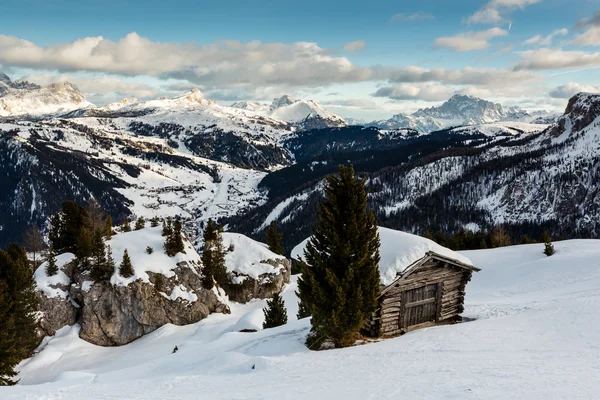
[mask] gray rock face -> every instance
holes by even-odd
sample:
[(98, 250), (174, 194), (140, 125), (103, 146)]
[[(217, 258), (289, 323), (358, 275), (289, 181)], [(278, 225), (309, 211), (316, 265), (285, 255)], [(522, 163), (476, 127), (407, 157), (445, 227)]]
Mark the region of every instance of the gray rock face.
[(180, 325), (194, 323), (203, 319), (213, 312), (229, 313), (229, 308), (221, 302), (214, 292), (204, 289), (200, 277), (190, 265), (183, 263), (174, 270), (175, 276), (168, 278), (158, 274), (149, 273), (150, 283), (138, 280), (126, 286), (118, 286), (103, 282), (95, 282), (83, 290), (82, 285), (88, 279), (88, 275), (76, 275), (72, 277), (74, 284), (67, 288), (69, 296), (72, 300), (61, 298), (48, 298), (39, 292), (40, 306), (44, 316), (40, 319), (40, 339), (47, 335), (52, 335), (61, 327), (77, 323), (81, 324), (80, 338), (94, 344), (104, 346), (113, 346), (126, 344), (169, 323)]
[(78, 307), (68, 299), (60, 298), (62, 297), (49, 298), (41, 292), (36, 292), (39, 306), (40, 317), (38, 320), (38, 339), (41, 341), (44, 337), (55, 335), (56, 331), (65, 326), (76, 324), (77, 320)]
[(291, 274), (291, 263), (289, 259), (281, 258), (282, 259), (264, 260), (260, 263), (268, 264), (276, 267), (280, 267), (279, 274), (264, 274), (255, 279), (248, 277), (240, 284), (230, 285), (225, 291), (231, 300), (242, 303), (245, 303), (252, 299), (257, 298), (262, 299), (267, 298), (271, 298), (275, 293), (279, 293), (285, 283), (289, 283)]

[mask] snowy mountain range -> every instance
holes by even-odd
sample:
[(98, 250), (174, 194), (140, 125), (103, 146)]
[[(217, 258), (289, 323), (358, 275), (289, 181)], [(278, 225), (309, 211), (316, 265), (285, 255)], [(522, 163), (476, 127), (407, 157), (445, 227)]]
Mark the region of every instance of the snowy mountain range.
[[(418, 111), (411, 118), (466, 122), (470, 124), (439, 129), (427, 134), (414, 129), (344, 126), (342, 120), (311, 102), (282, 97), (269, 105), (247, 102), (223, 107), (194, 90), (177, 97), (145, 101), (127, 99), (101, 107), (74, 107), (85, 103), (69, 83), (44, 88), (27, 82), (14, 82), (3, 75), (1, 101), (14, 101), (10, 116), (0, 119), (0, 170), (7, 189), (0, 194), (0, 227), (4, 244), (20, 238), (26, 226), (36, 221), (41, 227), (65, 198), (82, 202), (94, 195), (118, 221), (132, 214), (145, 216), (182, 214), (191, 222), (190, 229), (200, 230), (208, 217), (230, 222), (231, 228), (260, 240), (267, 223), (275, 219), (287, 235), (288, 245), (309, 232), (320, 193), (320, 181), (342, 163), (353, 163), (358, 172), (368, 175), (371, 205), (384, 226), (416, 232), (426, 229), (451, 232), (468, 225), (485, 229), (500, 224), (512, 224), (516, 233), (532, 221), (554, 233), (573, 237), (595, 234), (599, 206), (596, 168), (600, 151), (598, 126), (600, 95), (576, 95), (556, 123), (553, 117), (529, 123), (521, 110), (458, 95), (442, 106)], [(43, 107), (70, 110), (31, 119), (33, 98), (48, 100)], [(306, 110), (309, 118), (300, 119)], [(48, 91), (62, 96), (48, 96)]]
[(508, 107), (472, 96), (456, 94), (439, 106), (420, 109), (411, 114), (399, 113), (387, 120), (373, 121), (367, 125), (374, 126), (384, 129), (391, 129), (410, 128), (425, 133), (458, 126), (493, 123), (503, 121), (514, 121), (531, 122), (542, 116), (548, 117), (546, 112), (531, 114), (517, 107)]

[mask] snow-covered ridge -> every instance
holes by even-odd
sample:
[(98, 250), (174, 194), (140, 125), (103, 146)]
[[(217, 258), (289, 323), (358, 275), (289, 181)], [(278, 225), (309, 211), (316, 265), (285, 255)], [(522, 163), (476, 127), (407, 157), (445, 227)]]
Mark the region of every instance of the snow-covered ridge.
[[(33, 83), (18, 81), (14, 82), (3, 73), (0, 77), (0, 117), (26, 115), (47, 115), (72, 113), (68, 116), (107, 116), (114, 117), (121, 113), (128, 116), (135, 112), (139, 115), (169, 113), (172, 123), (176, 118), (175, 113), (198, 112), (216, 120), (223, 119), (235, 120), (235, 124), (242, 126), (257, 120), (262, 120), (264, 124), (276, 126), (289, 130), (294, 128), (288, 124), (301, 127), (304, 120), (314, 118), (322, 118), (324, 126), (345, 126), (346, 122), (340, 117), (328, 111), (312, 100), (307, 101), (295, 100), (286, 95), (274, 100), (270, 106), (256, 102), (237, 102), (228, 107), (217, 105), (213, 99), (207, 99), (199, 89), (195, 88), (179, 96), (143, 101), (128, 98), (104, 106), (98, 107), (87, 101), (82, 93), (73, 85), (67, 82), (55, 83), (42, 87)], [(79, 110), (76, 114), (71, 112)]]
[(67, 82), (56, 83), (47, 85), (43, 87), (28, 82), (18, 81), (12, 82), (8, 76), (2, 74), (0, 77), (0, 117), (4, 116), (27, 115), (39, 115), (61, 113), (83, 108), (94, 107), (91, 103), (86, 100), (84, 95), (79, 91), (77, 87)]
[[(161, 274), (167, 278), (175, 276), (174, 270), (183, 266), (189, 267), (195, 272), (199, 274), (202, 267), (201, 258), (194, 247), (188, 240), (184, 239), (185, 251), (170, 258), (164, 251), (165, 237), (162, 236), (162, 227), (145, 227), (144, 229), (118, 233), (110, 239), (105, 241), (106, 246), (110, 246), (115, 262), (115, 271), (111, 278), (111, 285), (126, 286), (131, 283), (139, 280), (145, 283), (151, 283), (148, 272)], [(269, 250), (267, 245), (259, 242), (237, 233), (224, 232), (222, 236), (226, 254), (225, 261), (227, 272), (250, 277), (255, 279), (264, 274), (272, 274), (277, 275), (281, 273), (281, 269), (264, 261), (286, 258)], [(72, 253), (63, 253), (56, 257), (59, 273), (49, 278), (45, 271), (48, 262), (43, 263), (36, 271), (34, 275), (38, 290), (42, 292), (48, 297), (59, 297), (66, 298), (66, 292), (59, 286), (67, 286), (71, 284), (69, 277), (64, 273), (63, 268), (75, 258)], [(125, 249), (129, 253), (134, 273), (131, 277), (125, 278), (118, 274), (118, 268), (122, 260)], [(148, 254), (147, 247), (152, 248), (153, 252)]]
[(398, 113), (387, 120), (373, 121), (367, 125), (388, 129), (401, 128), (411, 128), (423, 133), (428, 133), (434, 131), (456, 126), (489, 124), (504, 121), (521, 121), (535, 124), (539, 117), (549, 117), (547, 112), (536, 112), (530, 113), (517, 107), (508, 107), (472, 96), (456, 94), (440, 106), (420, 109), (411, 114)]
[[(381, 227), (378, 227), (378, 233), (381, 241), (380, 252), (381, 260), (380, 258), (379, 268), (381, 284), (388, 285), (392, 283), (398, 275), (416, 261), (425, 256), (427, 252), (433, 252), (438, 254), (461, 262), (468, 265), (473, 265), (470, 259), (459, 253), (439, 245), (433, 241), (419, 236), (404, 232)], [(310, 238), (307, 238), (292, 250), (291, 257), (295, 259), (303, 259), (306, 246)]]
[(328, 111), (313, 100), (304, 101), (295, 99), (287, 95), (274, 99), (270, 106), (266, 104), (257, 102), (237, 102), (232, 104), (231, 107), (249, 110), (265, 116), (292, 123), (299, 123), (308, 118), (315, 117), (319, 117), (332, 123), (328, 126), (343, 126), (347, 125), (344, 119)]

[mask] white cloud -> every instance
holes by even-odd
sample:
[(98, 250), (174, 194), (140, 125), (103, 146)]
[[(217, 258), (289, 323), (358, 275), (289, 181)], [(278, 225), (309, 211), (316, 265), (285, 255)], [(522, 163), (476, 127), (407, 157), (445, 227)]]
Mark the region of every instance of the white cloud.
[(412, 100), (435, 101), (440, 101), (445, 100), (452, 96), (455, 92), (454, 88), (444, 85), (431, 84), (423, 85), (401, 84), (399, 85), (386, 86), (378, 89), (373, 95), (375, 97), (386, 97), (395, 100)]
[(548, 46), (552, 44), (553, 39), (557, 36), (566, 36), (568, 33), (568, 29), (562, 28), (563, 29), (558, 29), (554, 31), (550, 34), (544, 37), (540, 35), (536, 35), (528, 39), (523, 42), (524, 45), (537, 45)]
[(60, 82), (69, 82), (77, 86), (79, 90), (87, 95), (115, 95), (132, 96), (140, 98), (151, 98), (157, 96), (160, 91), (146, 84), (135, 82), (128, 82), (112, 76), (80, 76), (64, 74), (59, 75), (43, 74), (30, 74), (23, 77), (23, 79), (43, 85)]
[(579, 45), (600, 46), (600, 25), (596, 26), (592, 26), (588, 28), (585, 32), (577, 36), (573, 40), (573, 44)]
[(416, 66), (408, 66), (395, 69), (387, 73), (390, 81), (395, 82), (417, 83), (418, 82), (438, 82), (447, 84), (462, 85), (505, 86), (508, 81), (514, 84), (519, 84), (527, 82), (531, 82), (540, 79), (538, 75), (528, 71), (517, 71), (502, 69), (485, 69), (468, 67), (458, 70), (448, 70), (441, 68), (436, 68), (428, 69)]
[(435, 47), (446, 47), (458, 52), (472, 51), (486, 49), (489, 45), (488, 40), (499, 37), (508, 35), (508, 31), (497, 27), (495, 27), (484, 31), (470, 32), (463, 33), (455, 36), (443, 37), (437, 38), (434, 42)]
[(554, 98), (566, 99), (571, 97), (577, 93), (582, 92), (600, 93), (600, 86), (589, 85), (585, 85), (574, 82), (570, 82), (552, 89), (549, 93), (550, 96)]
[(391, 19), (393, 21), (391, 22), (403, 21), (407, 21), (428, 20), (432, 20), (436, 18), (431, 14), (422, 12), (416, 12), (414, 13), (400, 13), (393, 15)]
[(354, 52), (359, 51), (365, 48), (366, 44), (364, 40), (358, 40), (360, 41), (356, 41), (350, 42), (345, 45), (344, 46), (344, 50), (351, 52)]
[(87, 37), (68, 43), (51, 45), (43, 47), (16, 37), (0, 35), (0, 63), (4, 65), (64, 72), (81, 71), (101, 72), (133, 76), (144, 75), (185, 80), (198, 84), (217, 87), (284, 86), (316, 86), (334, 83), (357, 82), (372, 79), (374, 70), (356, 66), (344, 57), (335, 57), (326, 49), (319, 47), (316, 43), (300, 42), (294, 44), (227, 41), (202, 46), (192, 43), (167, 43), (155, 42), (131, 32), (125, 37), (116, 42), (99, 37)]
[(529, 70), (545, 70), (558, 69), (575, 68), (595, 66), (600, 66), (600, 52), (592, 53), (581, 51), (567, 51), (556, 49), (541, 48), (541, 49), (526, 51), (519, 53), (520, 57), (524, 59), (514, 67), (514, 71)]
[(587, 26), (600, 26), (600, 11), (596, 11), (592, 17), (590, 18), (584, 18), (576, 23), (576, 28), (579, 28), (577, 29), (583, 28)]
[(504, 21), (507, 14), (516, 9), (523, 9), (529, 5), (541, 2), (543, 0), (491, 0), (482, 7), (476, 12), (464, 20), (464, 22), (469, 23), (494, 24)]

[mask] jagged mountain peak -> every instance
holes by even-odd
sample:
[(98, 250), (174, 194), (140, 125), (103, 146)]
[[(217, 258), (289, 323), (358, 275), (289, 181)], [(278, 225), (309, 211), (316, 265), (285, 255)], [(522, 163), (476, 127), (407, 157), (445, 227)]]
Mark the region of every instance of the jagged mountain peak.
[(563, 135), (568, 136), (572, 134), (580, 132), (591, 125), (600, 118), (600, 93), (593, 93), (579, 92), (569, 99), (564, 115), (560, 117), (550, 128), (548, 132), (550, 136), (557, 137)]
[(298, 100), (288, 95), (284, 95), (279, 98), (275, 98), (272, 103), (270, 107), (272, 110), (293, 104), (298, 101)]
[(518, 107), (509, 107), (470, 95), (456, 94), (440, 105), (426, 108), (422, 108), (411, 114), (398, 113), (388, 120), (374, 121), (368, 125), (389, 129), (411, 128), (426, 133), (454, 126), (483, 124), (509, 120), (521, 120), (531, 115)]
[(194, 88), (189, 91), (179, 96), (173, 98), (174, 101), (180, 103), (189, 103), (210, 104), (215, 104), (214, 100), (211, 99), (207, 100), (199, 89)]
[(59, 113), (93, 106), (79, 90), (76, 86), (68, 82), (53, 83), (42, 87), (36, 84), (21, 80), (13, 81), (4, 74), (0, 94), (0, 116), (33, 115), (39, 115)]
[(0, 73), (0, 82), (5, 82), (3, 83), (10, 84), (12, 82), (9, 76), (1, 72)]

